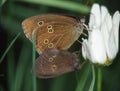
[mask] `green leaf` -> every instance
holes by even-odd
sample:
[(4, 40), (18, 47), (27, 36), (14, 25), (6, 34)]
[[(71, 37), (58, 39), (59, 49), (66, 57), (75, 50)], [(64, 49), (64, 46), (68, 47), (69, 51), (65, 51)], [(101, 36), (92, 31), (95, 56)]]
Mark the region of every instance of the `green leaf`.
[(82, 68), (83, 73), (81, 73), (80, 79), (78, 85), (79, 86), (77, 86), (75, 91), (84, 91), (84, 88), (87, 81), (87, 79), (89, 75), (90, 68), (89, 63), (88, 66), (87, 64), (83, 70)]
[(95, 69), (93, 64), (92, 67), (92, 73), (93, 77), (92, 81), (90, 85), (89, 91), (93, 91), (94, 90), (95, 78)]
[(0, 2), (0, 6), (1, 6), (7, 1), (5, 0), (1, 0)]
[(64, 9), (73, 11), (83, 13), (89, 13), (90, 9), (89, 7), (80, 3), (76, 3), (72, 1), (68, 1), (58, 0), (21, 0), (24, 2), (32, 3), (39, 4), (46, 5), (50, 6)]

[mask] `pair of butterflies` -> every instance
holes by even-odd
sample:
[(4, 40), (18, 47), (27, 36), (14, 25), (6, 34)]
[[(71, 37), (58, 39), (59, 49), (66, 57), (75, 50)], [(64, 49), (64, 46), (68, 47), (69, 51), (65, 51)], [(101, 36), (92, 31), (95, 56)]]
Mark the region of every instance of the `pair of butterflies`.
[(34, 32), (36, 32), (36, 49), (39, 54), (42, 54), (37, 58), (36, 63), (36, 73), (37, 77), (42, 78), (51, 78), (65, 73), (73, 71), (77, 69), (80, 69), (80, 65), (79, 60), (77, 56), (67, 51), (66, 50), (76, 41), (83, 32), (84, 24), (84, 18), (77, 18), (72, 16), (62, 15), (51, 14), (47, 14), (45, 15), (41, 15), (35, 16), (25, 19), (22, 23), (22, 24), (26, 37), (32, 41)]

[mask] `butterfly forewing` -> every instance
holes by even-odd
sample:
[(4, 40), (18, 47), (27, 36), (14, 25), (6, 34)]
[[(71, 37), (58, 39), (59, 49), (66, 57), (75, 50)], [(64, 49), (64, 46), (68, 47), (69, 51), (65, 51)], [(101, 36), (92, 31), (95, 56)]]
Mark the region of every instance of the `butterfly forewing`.
[[(51, 48), (64, 49), (68, 49), (79, 37), (81, 33), (78, 31), (81, 31), (82, 33), (83, 27), (78, 25), (82, 24), (76, 20), (77, 19), (69, 16), (61, 15), (51, 14), (47, 14), (45, 15), (40, 15), (29, 18), (23, 21), (22, 26), (23, 24), (23, 28), (26, 35), (31, 41), (33, 36), (34, 31), (36, 31), (37, 37), (36, 35), (37, 50), (40, 55), (44, 50)], [(48, 43), (44, 43), (44, 39), (46, 42), (46, 40), (50, 42)], [(49, 45), (53, 47), (48, 47)], [(52, 45), (48, 44), (51, 43)]]
[[(37, 30), (37, 42), (36, 46), (37, 44), (37, 49), (39, 54), (41, 53), (46, 49), (53, 48), (62, 49), (66, 49), (70, 47), (74, 42), (77, 38), (75, 38), (79, 36), (79, 34), (75, 32), (76, 31), (70, 31), (68, 27), (69, 27), (71, 26), (66, 26), (68, 25), (64, 26), (59, 24), (60, 25), (54, 24), (53, 25), (51, 24), (53, 31), (52, 33), (50, 32), (51, 33), (47, 32), (46, 33), (44, 32), (42, 35), (41, 29), (42, 31), (42, 27)], [(53, 46), (49, 47), (50, 42), (51, 44), (52, 42)], [(44, 27), (44, 31), (49, 31), (45, 28)], [(71, 27), (71, 30), (73, 30), (74, 27)], [(63, 26), (63, 28), (59, 28), (59, 26), (61, 27)], [(43, 42), (47, 40), (47, 43)]]
[[(23, 28), (25, 33), (28, 37), (28, 38), (32, 39), (32, 34), (33, 30), (37, 28), (38, 27), (43, 26), (45, 25), (43, 24), (49, 23), (49, 24), (53, 22), (63, 22), (63, 26), (65, 21), (66, 23), (70, 24), (73, 24), (76, 20), (72, 18), (65, 16), (63, 16), (55, 14), (47, 14), (45, 15), (39, 15), (35, 16), (25, 19), (22, 23)], [(43, 23), (39, 26), (39, 22), (41, 22)]]

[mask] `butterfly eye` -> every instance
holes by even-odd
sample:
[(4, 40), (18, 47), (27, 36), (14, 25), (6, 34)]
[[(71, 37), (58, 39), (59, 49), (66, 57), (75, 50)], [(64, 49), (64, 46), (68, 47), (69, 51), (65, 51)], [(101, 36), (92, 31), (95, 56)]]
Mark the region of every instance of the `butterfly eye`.
[(44, 41), (44, 44), (48, 44), (49, 42), (48, 38), (47, 40), (46, 38)]
[(48, 25), (47, 28), (48, 29), (52, 29), (52, 25)]
[(51, 70), (52, 68), (53, 73), (57, 68), (57, 66), (56, 65), (52, 65)]
[(54, 46), (54, 44), (53, 43), (49, 43), (48, 46), (48, 48), (53, 48)]
[(53, 33), (54, 31), (51, 27), (49, 30), (48, 28), (48, 33)]
[(44, 23), (44, 21), (40, 21), (36, 24), (38, 24), (38, 26), (42, 26)]

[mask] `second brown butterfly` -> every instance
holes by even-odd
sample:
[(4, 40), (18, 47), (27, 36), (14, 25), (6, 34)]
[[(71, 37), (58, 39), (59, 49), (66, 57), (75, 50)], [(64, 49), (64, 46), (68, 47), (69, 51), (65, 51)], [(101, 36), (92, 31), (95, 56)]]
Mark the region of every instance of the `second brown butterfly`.
[(58, 76), (63, 74), (66, 73), (76, 70), (79, 70), (81, 67), (79, 60), (79, 59), (76, 55), (64, 50), (52, 49), (48, 49), (50, 50), (45, 51), (37, 58), (36, 63), (36, 73), (37, 77), (42, 78), (50, 78)]

